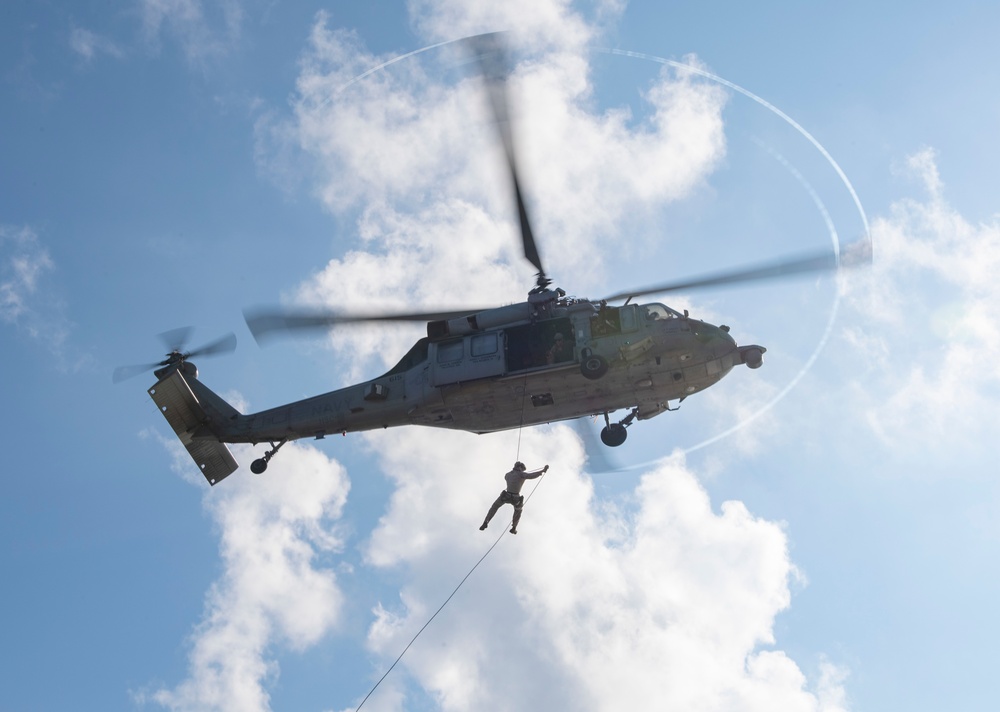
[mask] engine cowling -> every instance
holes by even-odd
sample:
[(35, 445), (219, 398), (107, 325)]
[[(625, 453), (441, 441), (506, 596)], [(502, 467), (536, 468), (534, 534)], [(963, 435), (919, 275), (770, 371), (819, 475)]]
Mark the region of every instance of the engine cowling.
[(440, 320), (428, 322), (427, 329), (428, 336), (432, 338), (438, 338), (451, 335), (462, 335), (513, 324), (529, 322), (534, 312), (533, 306), (528, 301), (517, 304), (486, 310), (464, 317), (447, 320)]

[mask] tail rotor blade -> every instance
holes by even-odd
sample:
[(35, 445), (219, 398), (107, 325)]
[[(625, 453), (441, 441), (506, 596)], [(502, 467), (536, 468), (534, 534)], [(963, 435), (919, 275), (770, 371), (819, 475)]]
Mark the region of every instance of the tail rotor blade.
[(112, 375), (112, 382), (116, 384), (157, 368), (182, 363), (191, 357), (215, 355), (234, 351), (236, 347), (236, 336), (232, 333), (226, 335), (188, 353), (183, 354), (181, 350), (193, 331), (193, 327), (183, 327), (164, 332), (158, 336), (166, 345), (168, 352), (165, 359), (154, 363), (125, 366), (121, 366), (115, 369)]
[(235, 351), (237, 343), (235, 333), (230, 333), (187, 354), (184, 358), (213, 355)]
[(192, 326), (185, 326), (166, 331), (158, 335), (167, 352), (174, 352), (172, 351), (182, 352), (189, 340), (194, 329)]
[(158, 362), (155, 363), (117, 367), (112, 374), (112, 382), (116, 384), (147, 372), (157, 367), (161, 364)]

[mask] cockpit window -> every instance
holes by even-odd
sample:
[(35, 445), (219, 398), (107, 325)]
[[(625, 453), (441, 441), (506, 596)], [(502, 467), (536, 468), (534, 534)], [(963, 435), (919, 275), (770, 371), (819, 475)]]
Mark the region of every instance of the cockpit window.
[(645, 307), (645, 314), (648, 321), (673, 318), (673, 314), (664, 306), (659, 304), (647, 304)]
[(671, 308), (659, 303), (652, 303), (643, 306), (647, 320), (651, 320), (668, 319), (676, 317), (684, 317), (681, 313)]

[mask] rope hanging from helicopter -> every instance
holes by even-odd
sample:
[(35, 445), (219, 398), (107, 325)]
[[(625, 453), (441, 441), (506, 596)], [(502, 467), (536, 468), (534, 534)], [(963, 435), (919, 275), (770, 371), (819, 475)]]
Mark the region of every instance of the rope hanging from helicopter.
[[(452, 599), (472, 574), (496, 547), (507, 533), (509, 527), (513, 520), (507, 526), (503, 527), (500, 535), (489, 548), (471, 568), (442, 603), (410, 640), (396, 659), (374, 685), (355, 709), (355, 712), (359, 712), (365, 703), (401, 660), (417, 639)], [(519, 460), (519, 456), (527, 392), (527, 375), (526, 373), (521, 390), (522, 399), (520, 421), (518, 429), (517, 451), (515, 460)], [(544, 473), (534, 485), (522, 506), (526, 506), (544, 478)]]
[(521, 437), (524, 423), (524, 417), (527, 394), (527, 381), (528, 375), (526, 371), (524, 375), (521, 388), (521, 405), (518, 430), (518, 437), (517, 441), (515, 461), (519, 461), (520, 459), (519, 452), (520, 454)]

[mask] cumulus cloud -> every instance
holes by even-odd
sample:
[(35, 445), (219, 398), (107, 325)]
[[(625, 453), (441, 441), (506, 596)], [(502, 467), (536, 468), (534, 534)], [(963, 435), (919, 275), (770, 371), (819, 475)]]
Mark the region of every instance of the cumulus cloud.
[(1000, 337), (1000, 318), (995, 307), (1000, 301), (1000, 286), (995, 277), (1000, 265), (1000, 224), (995, 220), (974, 224), (949, 205), (933, 151), (926, 148), (910, 157), (903, 168), (906, 176), (918, 179), (926, 195), (921, 199), (906, 198), (893, 204), (888, 214), (872, 222), (876, 248), (875, 264), (868, 276), (848, 282), (847, 297), (860, 314), (866, 327), (848, 330), (848, 339), (866, 356), (870, 375), (878, 380), (877, 402), (871, 402), (868, 415), (871, 427), (887, 443), (918, 440), (931, 441), (948, 432), (953, 444), (980, 442), (1000, 416), (997, 404), (1000, 393), (1000, 362), (990, 357)]
[[(253, 477), (243, 470), (205, 493), (204, 506), (218, 529), (223, 572), (206, 595), (204, 616), (191, 635), (188, 677), (174, 687), (138, 693), (139, 702), (152, 702), (171, 710), (201, 709), (253, 711), (270, 709), (268, 688), (279, 675), (275, 649), (305, 650), (336, 628), (344, 600), (330, 561), (344, 545), (336, 526), (349, 492), (349, 481), (341, 466), (313, 448), (294, 444), (283, 447), (281, 477)], [(173, 438), (167, 443), (175, 457), (175, 469), (191, 482), (203, 487), (205, 482), (185, 450)], [(244, 461), (253, 458), (249, 447), (239, 446), (235, 454)]]
[[(584, 709), (843, 710), (842, 673), (832, 665), (813, 684), (775, 642), (774, 617), (790, 604), (790, 582), (797, 576), (781, 526), (753, 516), (741, 502), (726, 502), (715, 512), (704, 489), (679, 455), (643, 476), (627, 502), (597, 502), (592, 481), (582, 470), (584, 450), (568, 427), (523, 432), (520, 457), (533, 467), (547, 461), (552, 468), (529, 499), (517, 537), (509, 535), (401, 661), (406, 673), (444, 709)], [(450, 432), (429, 438), (413, 430), (375, 436), (385, 471), (398, 485), (389, 508), (372, 537), (367, 557), (372, 566), (402, 568), (409, 579), (398, 600), (379, 603), (369, 634), (369, 647), (388, 665), (509, 521), (510, 507), (502, 509), (485, 535), (476, 530), (514, 456), (516, 433), (486, 438)], [(406, 709), (397, 686), (389, 703), (372, 709)]]

